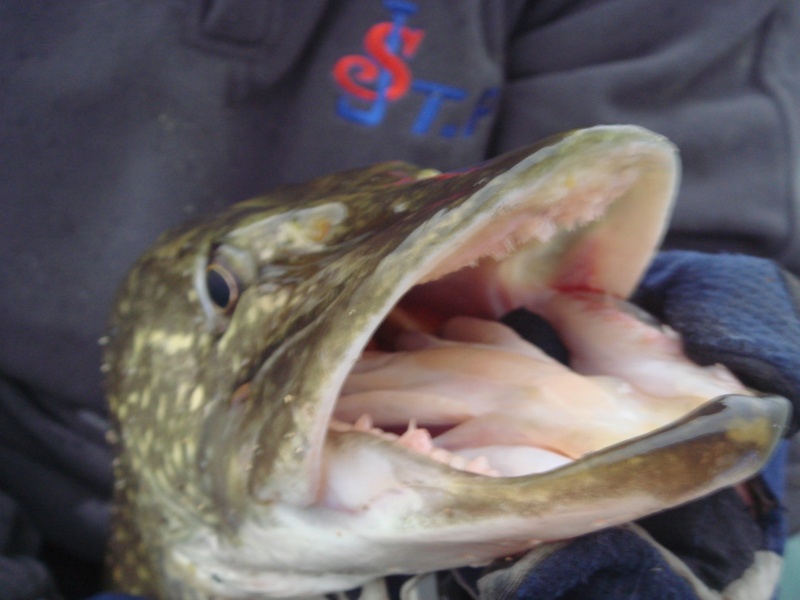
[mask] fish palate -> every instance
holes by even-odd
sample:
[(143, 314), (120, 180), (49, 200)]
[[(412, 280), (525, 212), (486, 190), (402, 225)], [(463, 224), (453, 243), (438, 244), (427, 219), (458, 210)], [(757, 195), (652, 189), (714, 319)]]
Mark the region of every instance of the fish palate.
[[(765, 464), (789, 417), (786, 400), (749, 391), (721, 366), (696, 366), (683, 356), (678, 335), (646, 319), (627, 302), (660, 242), (678, 182), (678, 152), (665, 138), (633, 126), (605, 126), (570, 132), (459, 172), (441, 173), (397, 162), (343, 172), (279, 189), (167, 233), (135, 264), (119, 292), (111, 321), (104, 361), (117, 452), (113, 535), (109, 551), (111, 578), (118, 590), (160, 598), (295, 598), (348, 589), (383, 576), (483, 564), (525, 551), (540, 542), (572, 537), (670, 508), (747, 479)], [(500, 322), (504, 315), (521, 307), (552, 324), (570, 353), (569, 366), (559, 362)]]

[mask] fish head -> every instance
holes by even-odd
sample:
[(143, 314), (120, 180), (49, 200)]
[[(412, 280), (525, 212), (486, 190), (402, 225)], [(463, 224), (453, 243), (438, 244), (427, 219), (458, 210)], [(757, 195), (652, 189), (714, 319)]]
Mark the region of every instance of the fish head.
[[(285, 187), (164, 235), (135, 265), (121, 289), (112, 318), (105, 364), (118, 453), (115, 530), (111, 553), (113, 577), (125, 590), (174, 597), (279, 597), (292, 597), (344, 589), (382, 575), (481, 563), (525, 549), (542, 540), (572, 536), (673, 506), (744, 478), (765, 462), (786, 416), (783, 404), (730, 399), (705, 407), (661, 431), (592, 452), (563, 467), (540, 475), (501, 477), (465, 472), (366, 431), (334, 427), (338, 399), (355, 365), (370, 349), (391, 347), (398, 329), (435, 329), (456, 315), (494, 321), (517, 307), (534, 308), (555, 291), (581, 290), (624, 299), (633, 291), (665, 232), (678, 180), (677, 151), (666, 139), (636, 127), (619, 126), (573, 131), (458, 172), (440, 173), (397, 161), (323, 177), (306, 184)], [(342, 489), (353, 489), (357, 500), (341, 501)], [(698, 467), (695, 453), (706, 452), (710, 461)]]

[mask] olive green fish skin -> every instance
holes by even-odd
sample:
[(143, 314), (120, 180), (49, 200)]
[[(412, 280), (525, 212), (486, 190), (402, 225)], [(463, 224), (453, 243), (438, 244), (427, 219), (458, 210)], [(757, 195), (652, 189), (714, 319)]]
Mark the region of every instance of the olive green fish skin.
[[(110, 404), (115, 421), (117, 452), (117, 525), (112, 546), (113, 577), (133, 593), (155, 594), (158, 590), (146, 586), (158, 567), (160, 549), (142, 541), (130, 524), (138, 521), (143, 529), (169, 527), (171, 522), (158, 501), (149, 502), (138, 476), (144, 469), (161, 488), (180, 490), (174, 511), (188, 513), (212, 526), (220, 525), (226, 518), (211, 501), (213, 485), (207, 470), (197, 468), (208, 463), (200, 447), (208, 407), (216, 403), (247, 413), (247, 406), (227, 406), (232, 391), (253, 378), (254, 371), (278, 342), (303, 332), (315, 316), (305, 305), (336, 302), (349, 277), (357, 277), (359, 270), (375, 268), (378, 254), (366, 249), (360, 263), (353, 260), (342, 266), (336, 264), (336, 247), (370, 235), (371, 219), (381, 218), (385, 209), (371, 212), (369, 203), (348, 214), (348, 228), (327, 232), (324, 246), (313, 240), (297, 240), (272, 260), (275, 272), (269, 284), (275, 291), (260, 298), (269, 307), (268, 318), (240, 325), (225, 315), (204, 309), (195, 286), (199, 262), (209, 261), (214, 248), (226, 242), (226, 234), (286, 213), (286, 206), (314, 207), (329, 204), (333, 195), (353, 206), (369, 196), (350, 191), (369, 182), (377, 188), (391, 186), (395, 179), (413, 178), (417, 170), (407, 165), (393, 164), (321, 180), (301, 188), (289, 188), (270, 196), (248, 201), (205, 223), (167, 234), (155, 248), (142, 257), (123, 285), (113, 317), (105, 360)], [(286, 435), (292, 428), (291, 413), (284, 411), (275, 416), (276, 436)], [(376, 246), (393, 238), (373, 238), (364, 243)], [(231, 342), (220, 352), (226, 328)], [(268, 225), (263, 233), (267, 244), (271, 233)], [(239, 334), (238, 329), (248, 328), (247, 335)]]
[[(257, 593), (230, 588), (225, 577), (241, 575), (246, 584), (260, 575), (251, 573), (254, 545), (276, 560), (266, 570), (286, 579), (288, 588), (263, 592), (263, 597), (295, 596), (294, 581), (315, 593), (349, 587), (391, 571), (392, 564), (360, 565), (340, 531), (319, 518), (320, 474), (323, 452), (375, 447), (376, 454), (394, 452), (363, 434), (325, 438), (337, 391), (376, 326), (410, 285), (408, 273), (427, 274), (430, 255), (444, 256), (450, 240), (461, 239), (478, 218), (490, 219), (510, 208), (498, 199), (520, 187), (535, 187), (554, 167), (572, 173), (572, 159), (589, 162), (627, 145), (656, 148), (642, 168), (656, 188), (672, 185), (672, 151), (658, 137), (634, 128), (612, 127), (565, 134), (461, 172), (441, 175), (400, 162), (345, 172), (280, 189), (165, 234), (136, 264), (121, 287), (111, 319), (104, 361), (116, 452), (113, 538), (109, 550), (110, 579), (117, 590), (152, 598), (255, 598)], [(649, 492), (630, 475), (636, 464), (687, 476), (668, 479), (646, 503), (649, 511), (683, 502), (757, 470), (776, 444), (787, 411), (779, 399), (761, 406), (753, 397), (710, 405), (721, 417), (712, 419), (696, 415), (664, 436), (635, 440), (547, 474), (510, 481), (457, 472), (414, 455), (388, 456), (411, 483), (433, 476), (432, 504), (425, 514), (379, 515), (388, 531), (398, 531), (397, 548), (427, 536), (435, 547), (442, 531), (468, 531), (483, 518), (497, 522), (499, 505), (519, 510), (521, 522), (508, 522), (515, 530), (533, 518), (547, 534), (581, 533), (604, 524), (585, 522), (584, 509), (592, 501), (612, 505), (619, 489), (633, 496)], [(309, 545), (293, 550), (309, 561), (308, 572), (280, 554), (290, 535), (286, 525), (308, 508), (313, 515)], [(230, 307), (207, 288), (208, 265), (236, 283)], [(225, 557), (219, 571), (206, 569), (201, 562), (219, 550)], [(532, 533), (525, 539), (509, 539), (509, 552), (530, 548)], [(567, 231), (553, 247), (566, 247), (582, 233)], [(412, 543), (402, 556), (412, 567), (417, 553)], [(480, 561), (502, 552), (487, 542)], [(621, 151), (615, 168), (627, 168), (628, 151)], [(554, 206), (543, 205), (542, 215), (551, 215)], [(459, 566), (448, 557), (440, 566)], [(420, 554), (421, 567), (428, 566), (428, 557)], [(558, 258), (544, 253), (547, 265)], [(551, 514), (560, 525), (547, 526)]]

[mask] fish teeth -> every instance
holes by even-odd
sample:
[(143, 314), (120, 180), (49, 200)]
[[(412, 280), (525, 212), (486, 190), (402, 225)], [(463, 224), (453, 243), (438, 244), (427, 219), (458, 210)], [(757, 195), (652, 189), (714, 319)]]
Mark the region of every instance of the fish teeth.
[(453, 454), (446, 450), (441, 448), (435, 448), (427, 455), (432, 459), (438, 462), (449, 465)]
[(412, 420), (407, 430), (397, 441), (402, 446), (422, 454), (430, 454), (434, 448), (433, 441), (427, 429), (420, 429), (416, 427), (416, 422)]
[(426, 428), (419, 428), (415, 419), (410, 420), (406, 431), (401, 435), (385, 431), (374, 425), (373, 418), (367, 413), (363, 413), (353, 424), (332, 418), (329, 429), (338, 433), (356, 432), (368, 433), (389, 442), (395, 443), (407, 449), (457, 470), (495, 477), (499, 476), (499, 472), (492, 468), (486, 456), (478, 456), (471, 460), (442, 448), (436, 447), (430, 432)]
[(373, 419), (368, 413), (364, 413), (357, 419), (353, 425), (353, 429), (356, 431), (363, 431), (365, 432), (373, 429)]
[(457, 455), (452, 455), (448, 464), (452, 468), (463, 471), (468, 467), (469, 461), (465, 458), (461, 456)]
[(481, 455), (471, 460), (463, 470), (480, 474), (498, 477), (500, 474), (498, 471), (492, 468), (488, 459), (486, 456)]
[(342, 433), (352, 431), (353, 427), (354, 426), (344, 421), (335, 419), (331, 419), (329, 426), (330, 430), (338, 433)]

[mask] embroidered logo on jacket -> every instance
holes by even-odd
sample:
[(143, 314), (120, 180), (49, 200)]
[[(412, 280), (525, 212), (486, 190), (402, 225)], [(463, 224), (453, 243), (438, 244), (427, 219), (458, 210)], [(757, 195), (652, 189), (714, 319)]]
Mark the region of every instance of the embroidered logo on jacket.
[[(337, 113), (349, 121), (363, 125), (376, 126), (382, 122), (393, 104), (411, 94), (420, 96), (422, 104), (411, 127), (412, 132), (420, 135), (435, 133), (448, 138), (472, 135), (481, 119), (492, 113), (498, 90), (493, 87), (478, 95), (477, 102), (465, 89), (438, 82), (415, 79), (410, 64), (425, 37), (425, 30), (406, 25), (410, 18), (418, 10), (415, 3), (405, 0), (383, 0), (384, 6), (389, 10), (392, 20), (378, 23), (369, 29), (364, 38), (365, 55), (355, 54), (343, 56), (333, 66), (333, 78), (343, 92), (337, 103)], [(436, 129), (435, 124), (443, 109), (449, 102), (474, 102), (474, 107), (466, 123), (458, 124), (448, 123)]]

